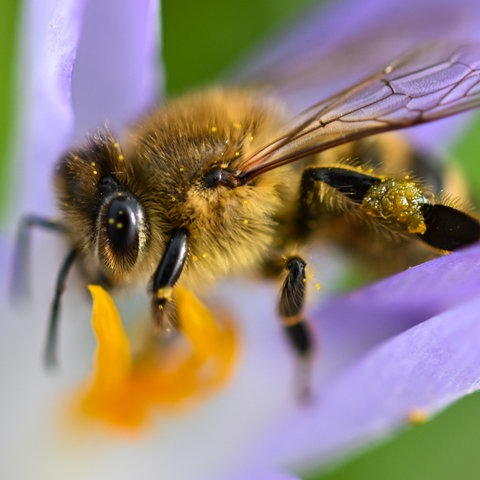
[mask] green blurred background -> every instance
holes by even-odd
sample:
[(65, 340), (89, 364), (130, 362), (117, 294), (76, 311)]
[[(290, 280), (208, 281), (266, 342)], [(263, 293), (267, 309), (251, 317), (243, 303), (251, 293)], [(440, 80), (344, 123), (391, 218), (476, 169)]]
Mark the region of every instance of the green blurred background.
[[(167, 88), (170, 93), (179, 93), (192, 86), (207, 82), (213, 79), (256, 45), (260, 39), (266, 37), (278, 25), (295, 15), (309, 4), (313, 4), (314, 0), (245, 0), (236, 2), (220, 0), (163, 0), (164, 57), (168, 73)], [(461, 401), (436, 418), (423, 425), (407, 428), (394, 438), (342, 464), (327, 474), (310, 473), (304, 478), (333, 480), (348, 479), (387, 479), (392, 480), (408, 478), (412, 480), (428, 479), (445, 480), (454, 478), (471, 479), (480, 479), (480, 394), (475, 394)], [(0, 15), (0, 173), (1, 182), (0, 205), (3, 210), (8, 206), (8, 152), (15, 112), (15, 103), (13, 99), (16, 26), (19, 18), (20, 2), (16, 0), (2, 0)], [(480, 148), (480, 121), (476, 121), (460, 142), (454, 153), (471, 180), (474, 192), (480, 192), (480, 169), (477, 165), (477, 159)]]

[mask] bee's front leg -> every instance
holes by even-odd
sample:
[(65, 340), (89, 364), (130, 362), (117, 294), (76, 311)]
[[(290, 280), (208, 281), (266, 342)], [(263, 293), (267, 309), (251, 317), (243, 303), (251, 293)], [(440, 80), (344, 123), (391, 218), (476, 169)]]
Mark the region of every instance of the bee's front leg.
[(168, 243), (152, 280), (152, 314), (155, 324), (163, 330), (168, 331), (172, 328), (173, 302), (173, 288), (180, 276), (184, 266), (188, 253), (188, 232), (184, 229), (179, 229), (173, 233)]
[(284, 330), (291, 345), (301, 361), (299, 376), (299, 393), (302, 401), (310, 397), (310, 384), (309, 374), (310, 362), (314, 348), (312, 334), (308, 325), (303, 315), (306, 291), (306, 276), (305, 272), (306, 264), (304, 260), (297, 256), (293, 256), (286, 259), (285, 265), (288, 272), (282, 287), (278, 307), (278, 314), (283, 324)]

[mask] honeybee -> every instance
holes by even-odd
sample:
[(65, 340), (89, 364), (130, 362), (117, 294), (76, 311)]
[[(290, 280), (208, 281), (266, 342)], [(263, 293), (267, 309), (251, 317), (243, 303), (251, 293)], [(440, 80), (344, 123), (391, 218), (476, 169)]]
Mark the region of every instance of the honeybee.
[[(365, 252), (399, 239), (416, 254), (419, 243), (427, 245), (415, 262), (434, 252), (452, 251), (480, 240), (480, 224), (477, 217), (443, 201), (437, 194), (443, 187), (435, 169), (400, 140), (371, 136), (447, 117), (480, 106), (480, 44), (430, 45), (393, 60), (388, 59), (385, 68), (339, 93), (312, 105), (294, 118), (287, 117), (278, 98), (267, 90), (251, 88), (215, 88), (172, 100), (138, 120), (121, 139), (105, 129), (88, 138), (87, 142), (66, 152), (56, 167), (54, 181), (61, 221), (56, 223), (30, 216), (26, 224), (38, 223), (62, 230), (72, 247), (60, 271), (50, 321), (47, 352), (48, 362), (54, 361), (59, 302), (67, 273), (72, 265), (79, 261), (89, 281), (113, 287), (140, 282), (146, 284), (151, 296), (151, 314), (154, 324), (162, 329), (175, 328), (175, 309), (172, 292), (179, 283), (193, 289), (226, 276), (251, 271), (283, 279), (278, 302), (278, 316), (292, 346), (302, 360), (310, 357), (313, 347), (312, 337), (303, 313), (306, 293), (306, 263), (297, 248), (318, 238), (329, 238)], [(414, 159), (410, 172), (389, 157)], [(421, 181), (421, 177), (433, 184), (431, 188)], [(385, 144), (392, 153), (385, 155)]]

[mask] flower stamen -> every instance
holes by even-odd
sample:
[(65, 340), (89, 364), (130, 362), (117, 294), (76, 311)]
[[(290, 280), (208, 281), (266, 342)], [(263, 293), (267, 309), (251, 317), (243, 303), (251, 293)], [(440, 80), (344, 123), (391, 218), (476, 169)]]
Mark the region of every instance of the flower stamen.
[(103, 288), (93, 285), (89, 287), (93, 300), (92, 324), (97, 340), (94, 366), (90, 380), (80, 390), (75, 402), (76, 411), (101, 420), (108, 425), (130, 431), (137, 430), (149, 424), (155, 412), (178, 410), (221, 389), (232, 375), (238, 347), (238, 339), (230, 321), (217, 322), (207, 308), (189, 291), (177, 286), (174, 292), (179, 326), (185, 341), (162, 342), (152, 341), (152, 337), (143, 345), (137, 358), (132, 356), (128, 338), (123, 328), (120, 316), (111, 297)]

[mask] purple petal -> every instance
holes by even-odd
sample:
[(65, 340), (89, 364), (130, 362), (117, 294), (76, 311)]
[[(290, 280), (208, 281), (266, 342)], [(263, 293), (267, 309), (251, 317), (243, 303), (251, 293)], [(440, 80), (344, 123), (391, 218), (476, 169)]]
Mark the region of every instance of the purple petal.
[(251, 469), (247, 468), (236, 469), (232, 471), (225, 472), (216, 477), (219, 480), (223, 480), (228, 478), (230, 480), (242, 480), (246, 479), (251, 480), (299, 480), (300, 478), (295, 475), (288, 473), (284, 471), (267, 470), (263, 468)]
[[(26, 33), (22, 43), (23, 60), (21, 78), (22, 105), (18, 131), (18, 168), (21, 173), (21, 189), (25, 194), (19, 202), (23, 209), (30, 211), (36, 207), (45, 213), (52, 210), (51, 186), (49, 181), (55, 161), (74, 139), (74, 127), (79, 138), (79, 129), (93, 126), (94, 122), (102, 126), (107, 119), (117, 128), (144, 110), (153, 99), (157, 78), (156, 43), (158, 35), (156, 26), (158, 21), (156, 0), (133, 1), (116, 3), (105, 0), (87, 3), (83, 0), (66, 0), (55, 3), (49, 8), (42, 4), (32, 1), (25, 7), (25, 17), (22, 31)], [(74, 104), (72, 108), (72, 71), (75, 78)], [(89, 56), (89, 52), (95, 52), (94, 58)], [(77, 48), (79, 57), (76, 64)]]
[[(250, 80), (256, 83), (266, 82), (273, 85), (279, 95), (290, 107), (293, 114), (350, 86), (382, 68), (392, 60), (423, 43), (452, 41), (458, 44), (480, 39), (480, 10), (475, 0), (427, 0), (420, 2), (413, 0), (366, 0), (360, 5), (354, 0), (345, 0), (341, 2), (334, 2), (311, 11), (303, 20), (292, 26), (290, 36), (286, 31), (275, 38), (246, 65), (238, 76), (240, 81)], [(451, 127), (459, 120), (449, 120), (411, 130), (411, 137), (420, 148), (438, 147), (438, 139), (441, 138), (444, 145), (455, 136), (456, 129)]]
[(73, 72), (73, 103), (75, 111), (75, 140), (83, 140), (86, 133), (103, 126), (106, 122), (114, 131), (119, 130), (155, 104), (159, 90), (159, 54), (157, 47), (159, 19), (158, 4), (157, 0), (124, 0), (120, 3), (114, 0), (90, 1), (84, 16), (84, 25), (78, 49), (78, 53)]
[(25, 6), (22, 30), (22, 61), (20, 77), (21, 106), (17, 140), (18, 150), (15, 164), (18, 169), (17, 178), (21, 178), (22, 197), (16, 203), (29, 210), (38, 205), (48, 207), (52, 203), (49, 178), (55, 161), (70, 139), (73, 123), (73, 113), (70, 101), (71, 75), (82, 24), (81, 20), (84, 8), (85, 0), (68, 0), (47, 4), (31, 0)]
[(480, 386), (480, 326), (479, 322), (480, 302), (480, 247), (476, 247), (423, 264), (354, 293), (330, 301), (323, 305), (314, 316), (317, 320), (321, 341), (320, 367), (316, 375), (316, 401), (306, 409), (295, 409), (280, 418), (241, 460), (253, 459), (253, 465), (269, 463), (273, 465), (304, 467), (306, 463), (323, 464), (330, 463), (340, 456), (385, 436), (406, 423), (410, 412), (416, 408), (431, 414)]
[(326, 301), (311, 316), (316, 319), (321, 337), (321, 349), (322, 377), (328, 377), (337, 373), (339, 369), (355, 358), (380, 342), (436, 315), (472, 299), (480, 293), (480, 246), (445, 256), (417, 266), (350, 294)]
[(257, 451), (263, 463), (267, 457), (275, 464), (301, 465), (305, 468), (306, 463), (325, 464), (355, 448), (383, 437), (393, 430), (407, 424), (408, 417), (413, 410), (419, 409), (429, 414), (435, 413), (457, 399), (479, 388), (480, 384), (480, 329), (479, 325), (480, 297), (443, 313), (378, 346), (350, 367), (346, 369), (331, 382), (326, 383), (319, 394), (318, 405), (312, 410), (298, 411), (287, 418), (264, 439), (263, 447)]

